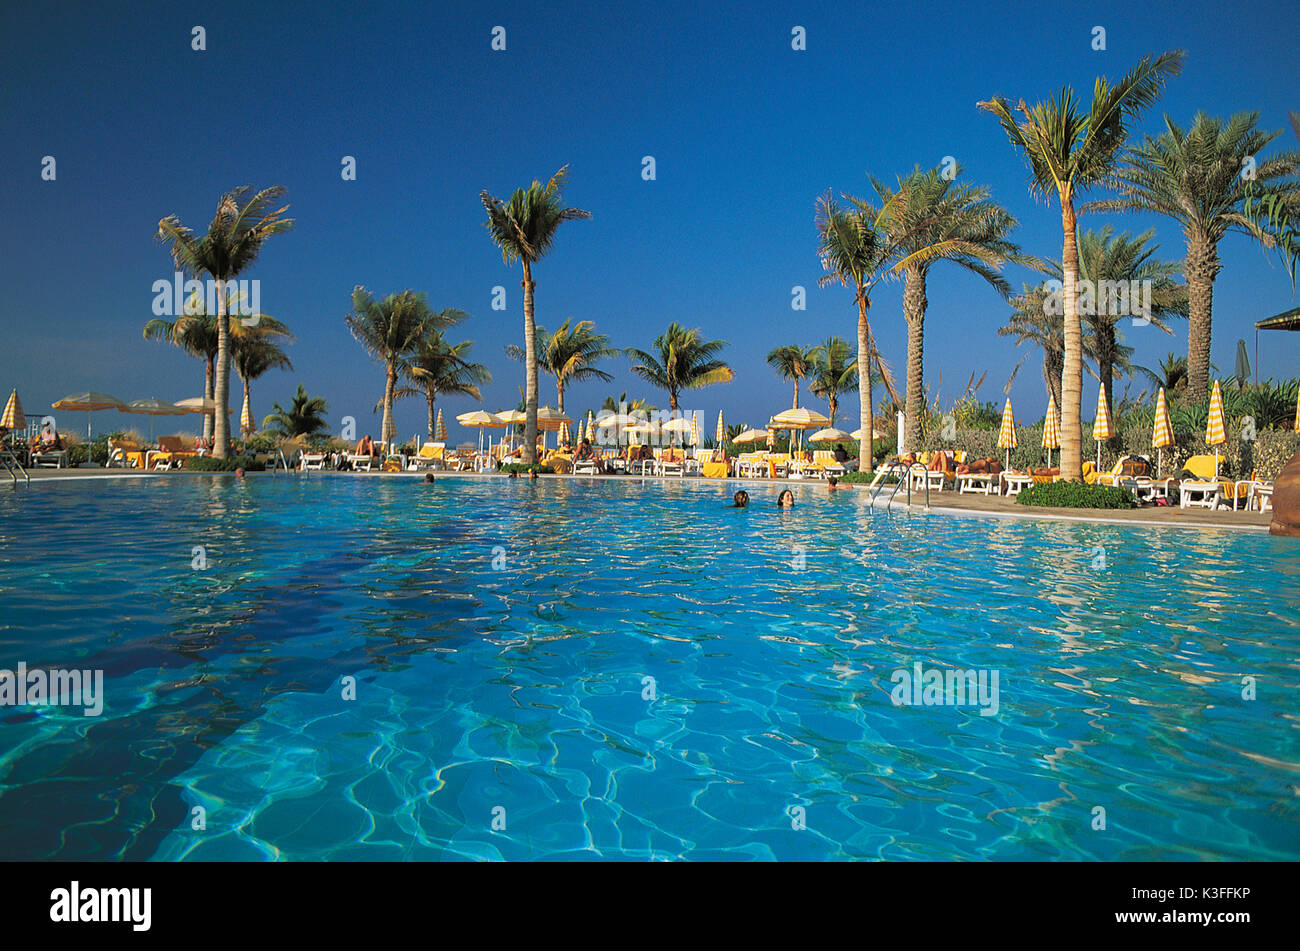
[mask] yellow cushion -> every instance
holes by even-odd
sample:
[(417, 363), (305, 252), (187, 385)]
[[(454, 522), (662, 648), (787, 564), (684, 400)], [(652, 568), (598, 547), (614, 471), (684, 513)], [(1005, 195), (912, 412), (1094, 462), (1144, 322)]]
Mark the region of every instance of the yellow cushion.
[(1199, 479), (1203, 481), (1213, 481), (1215, 477), (1216, 461), (1214, 455), (1196, 455), (1191, 457), (1183, 464), (1183, 468), (1189, 470)]
[(727, 464), (723, 462), (704, 462), (702, 468), (702, 473), (704, 477), (717, 478), (724, 478), (728, 475), (727, 468)]

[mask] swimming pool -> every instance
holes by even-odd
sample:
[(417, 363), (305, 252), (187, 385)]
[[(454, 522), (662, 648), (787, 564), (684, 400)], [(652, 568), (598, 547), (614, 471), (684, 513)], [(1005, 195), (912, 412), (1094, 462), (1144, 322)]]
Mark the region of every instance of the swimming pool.
[[(0, 667), (103, 670), (104, 708), (97, 717), (70, 706), (0, 707), (0, 853), (9, 858), (201, 860), (721, 859), (1300, 859), (1300, 546), (1261, 534), (869, 512), (862, 494), (797, 486), (794, 510), (775, 509), (775, 487), (752, 487), (749, 510), (730, 510), (730, 486), (625, 479), (555, 480), (357, 478), (313, 476), (197, 477), (41, 483), (0, 494)], [(995, 694), (912, 693), (899, 673), (967, 672)]]

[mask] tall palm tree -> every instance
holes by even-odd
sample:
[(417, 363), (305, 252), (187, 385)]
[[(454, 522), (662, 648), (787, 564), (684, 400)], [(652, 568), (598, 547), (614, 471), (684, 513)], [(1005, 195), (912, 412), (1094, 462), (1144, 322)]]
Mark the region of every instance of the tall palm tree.
[[(824, 270), (828, 273), (819, 279), (819, 287), (836, 282), (853, 289), (858, 310), (858, 367), (860, 422), (865, 438), (860, 441), (860, 472), (872, 472), (873, 419), (871, 363), (875, 363), (892, 397), (897, 400), (889, 374), (875, 347), (868, 317), (871, 290), (885, 275), (896, 256), (896, 250), (887, 235), (878, 229), (885, 210), (877, 210), (861, 199), (848, 198), (853, 209), (841, 209), (829, 193), (818, 199), (816, 226), (818, 234), (818, 255)], [(905, 264), (905, 256), (896, 263)]]
[(1011, 298), (1012, 312), (1007, 324), (997, 330), (1000, 336), (1015, 336), (1017, 344), (1034, 344), (1043, 350), (1042, 372), (1048, 397), (1059, 407), (1062, 402), (1062, 374), (1064, 367), (1064, 326), (1060, 318), (1050, 314), (1047, 305), (1048, 291), (1041, 286), (1023, 285), (1022, 293)]
[(328, 409), (325, 399), (320, 397), (311, 398), (307, 394), (304, 387), (300, 382), (290, 408), (286, 411), (278, 402), (273, 404), (273, 412), (265, 417), (261, 427), (285, 438), (316, 435), (328, 431), (328, 424), (324, 417)]
[(1061, 475), (1068, 480), (1082, 481), (1082, 329), (1077, 306), (1078, 267), (1076, 193), (1104, 181), (1112, 172), (1117, 154), (1127, 136), (1129, 124), (1155, 102), (1169, 77), (1179, 72), (1185, 53), (1171, 50), (1154, 59), (1147, 55), (1113, 87), (1103, 76), (1096, 79), (1091, 102), (1085, 109), (1070, 86), (1030, 108), (1021, 99), (1015, 108), (1001, 96), (977, 104), (997, 117), (1013, 147), (1021, 153), (1030, 169), (1030, 192), (1059, 202), (1062, 228), (1064, 367), (1062, 377)]
[(923, 373), (924, 322), (928, 303), (926, 294), (929, 269), (937, 261), (949, 261), (981, 277), (1005, 298), (1010, 297), (1010, 286), (998, 272), (1007, 260), (1032, 264), (1007, 237), (1017, 225), (1016, 218), (991, 199), (989, 188), (960, 182), (955, 175), (942, 174), (938, 168), (924, 171), (917, 167), (893, 189), (877, 179), (871, 179), (883, 206), (891, 209), (880, 224), (905, 253), (915, 258), (903, 271), (903, 309), (908, 328), (908, 349), (906, 383), (906, 445), (920, 445), (924, 410)]
[(402, 364), (403, 377), (412, 385), (396, 388), (394, 399), (423, 394), (427, 403), (427, 433), (430, 440), (434, 440), (436, 423), (435, 402), (440, 395), (466, 395), (481, 401), (479, 385), (491, 382), (491, 375), (486, 366), (469, 360), (469, 352), (473, 345), (473, 341), (464, 341), (454, 345), (447, 342), (439, 331), (430, 331), (418, 340), (414, 351)]
[(243, 406), (251, 406), (251, 382), (272, 369), (293, 370), (292, 361), (274, 338), (276, 334), (265, 332), (254, 334), (233, 336), (232, 360), (233, 366), (242, 383), (243, 391)]
[[(1108, 226), (1099, 232), (1088, 230), (1079, 239), (1079, 259), (1080, 277), (1091, 282), (1094, 288), (1102, 287), (1104, 282), (1121, 282), (1125, 284), (1151, 282), (1150, 312), (1141, 316), (1152, 325), (1171, 336), (1174, 332), (1167, 324), (1168, 319), (1187, 316), (1187, 287), (1172, 279), (1182, 271), (1177, 263), (1164, 261), (1154, 256), (1160, 246), (1151, 244), (1154, 228), (1133, 237), (1126, 232), (1115, 235), (1112, 227)], [(1106, 395), (1107, 405), (1113, 406), (1113, 376), (1117, 368), (1131, 373), (1133, 368), (1129, 360), (1132, 350), (1122, 344), (1117, 324), (1128, 315), (1120, 314), (1106, 301), (1098, 299), (1083, 318), (1089, 329), (1084, 351), (1097, 363), (1097, 374)], [(1060, 268), (1053, 263), (1053, 269), (1059, 280)]]
[(800, 347), (796, 345), (787, 345), (775, 348), (767, 355), (766, 362), (784, 379), (791, 379), (794, 384), (794, 392), (792, 408), (799, 409), (799, 397), (800, 381), (809, 375), (812, 370), (818, 347)]
[(831, 427), (835, 425), (840, 394), (858, 390), (858, 368), (857, 357), (848, 341), (833, 335), (822, 344), (816, 347), (809, 388), (813, 395), (828, 400), (828, 414)]
[(633, 348), (626, 350), (628, 357), (637, 361), (630, 369), (636, 375), (669, 394), (669, 410), (679, 410), (679, 395), (684, 391), (734, 380), (736, 372), (716, 356), (729, 344), (722, 340), (703, 341), (698, 329), (687, 329), (674, 322), (652, 342), (656, 354)]
[(534, 306), (535, 283), (532, 278), (532, 266), (551, 249), (559, 225), (565, 221), (591, 218), (590, 212), (562, 206), (561, 191), (567, 179), (567, 165), (556, 172), (544, 187), (536, 180), (526, 189), (518, 189), (504, 202), (492, 196), (485, 190), (479, 194), (487, 214), (486, 226), (494, 242), (501, 250), (503, 260), (508, 266), (516, 259), (521, 262), (524, 311), (524, 354), (526, 373), (526, 415), (523, 462), (529, 464), (536, 461), (538, 390), (537, 367), (537, 345)]
[[(595, 367), (596, 362), (619, 355), (620, 351), (609, 347), (609, 337), (595, 332), (595, 323), (584, 319), (571, 327), (567, 319), (554, 333), (549, 333), (542, 327), (536, 327), (536, 364), (541, 370), (556, 378), (557, 409), (563, 414), (565, 390), (569, 383), (596, 379), (606, 382), (613, 380), (612, 375)], [(511, 345), (506, 348), (511, 359), (525, 360), (525, 350), (515, 345)]]
[[(1189, 297), (1188, 383), (1191, 400), (1202, 401), (1208, 397), (1214, 283), (1221, 268), (1217, 245), (1230, 230), (1245, 234), (1267, 247), (1274, 246), (1275, 236), (1245, 213), (1252, 187), (1270, 187), (1294, 202), (1300, 199), (1300, 152), (1286, 152), (1264, 159), (1261, 152), (1282, 133), (1257, 130), (1258, 112), (1239, 112), (1226, 121), (1198, 111), (1188, 131), (1178, 127), (1166, 114), (1164, 131), (1154, 138), (1148, 135), (1139, 146), (1128, 151), (1114, 178), (1120, 197), (1091, 202), (1083, 210), (1154, 212), (1180, 223), (1187, 242), (1184, 269)], [(1243, 166), (1248, 160), (1254, 164), (1254, 179), (1243, 176)]]
[(359, 285), (354, 288), (352, 299), (352, 311), (344, 318), (352, 334), (385, 370), (385, 388), (382, 403), (381, 440), (388, 441), (396, 436), (393, 408), (397, 381), (405, 361), (416, 351), (422, 338), (432, 331), (440, 331), (464, 319), (467, 313), (450, 307), (438, 312), (432, 311), (424, 295), (409, 289), (376, 300), (366, 288)]
[(197, 277), (207, 275), (216, 285), (218, 351), (215, 362), (213, 397), (216, 403), (213, 456), (225, 459), (230, 447), (229, 395), (230, 345), (230, 322), (227, 310), (227, 284), (253, 264), (270, 236), (291, 230), (294, 220), (282, 217), (288, 206), (272, 207), (287, 194), (283, 186), (273, 186), (252, 194), (252, 186), (237, 187), (220, 197), (215, 215), (205, 235), (198, 237), (174, 215), (159, 220), (156, 238), (168, 248), (176, 267)]

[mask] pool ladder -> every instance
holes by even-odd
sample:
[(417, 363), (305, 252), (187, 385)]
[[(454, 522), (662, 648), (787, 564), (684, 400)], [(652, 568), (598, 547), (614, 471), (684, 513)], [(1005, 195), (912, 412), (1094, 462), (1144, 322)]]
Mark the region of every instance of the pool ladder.
[(0, 449), (0, 463), (11, 477), (13, 485), (17, 485), (19, 473), (21, 474), (26, 483), (30, 486), (30, 476), (25, 468), (13, 453), (7, 449)]
[[(877, 498), (883, 489), (882, 482), (889, 474), (895, 474), (899, 480), (894, 486), (885, 504), (887, 512), (901, 487), (906, 483), (907, 489), (907, 505), (910, 512), (912, 504), (912, 488), (911, 473), (914, 468), (924, 473), (929, 471), (923, 463), (915, 462), (908, 464), (895, 462), (879, 470), (876, 477), (870, 485), (871, 493), (868, 504), (873, 509)], [(924, 479), (925, 489), (925, 511), (929, 511), (930, 506), (928, 476)]]

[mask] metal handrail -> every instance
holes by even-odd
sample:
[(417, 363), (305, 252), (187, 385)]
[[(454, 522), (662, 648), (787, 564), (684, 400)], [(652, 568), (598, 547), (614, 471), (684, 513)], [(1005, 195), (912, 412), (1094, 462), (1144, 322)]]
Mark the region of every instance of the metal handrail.
[(30, 486), (30, 476), (26, 469), (9, 450), (0, 451), (0, 462), (11, 477), (13, 485), (17, 485), (18, 479), (18, 472), (22, 474), (26, 483)]
[[(912, 490), (910, 476), (912, 470), (919, 467), (922, 472), (929, 472), (924, 463), (916, 462), (906, 464), (899, 462), (894, 462), (882, 469), (877, 481), (872, 485), (878, 485), (878, 482), (890, 474), (900, 472), (899, 481), (895, 484), (887, 502), (887, 506), (892, 503), (903, 484), (907, 483), (907, 504), (910, 510), (912, 504), (911, 497)], [(926, 510), (930, 507), (928, 477), (925, 482)], [(869, 502), (870, 507), (874, 507), (875, 500), (881, 492), (878, 488), (871, 496)]]

